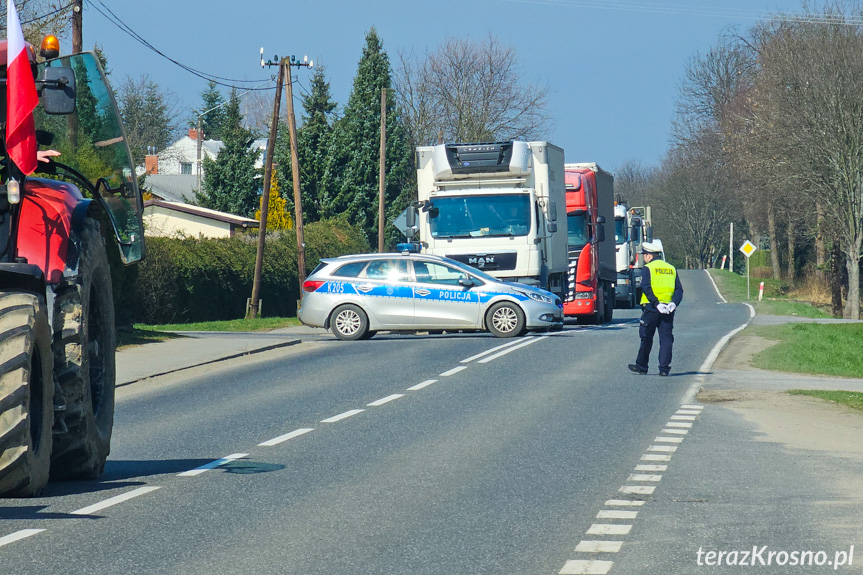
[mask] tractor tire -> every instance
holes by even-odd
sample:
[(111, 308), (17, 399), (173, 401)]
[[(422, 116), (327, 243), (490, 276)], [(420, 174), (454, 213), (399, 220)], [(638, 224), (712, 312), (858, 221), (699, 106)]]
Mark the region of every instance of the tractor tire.
[(50, 476), (57, 479), (93, 479), (102, 473), (109, 452), (113, 423), (116, 373), (115, 352), (114, 310), (111, 279), (104, 238), (96, 221), (88, 219), (82, 236), (77, 279), (73, 284), (57, 288), (55, 300), (54, 351), (54, 368), (66, 403), (65, 422), (68, 432), (55, 436)]
[(53, 408), (54, 386), (52, 375), (51, 335), (44, 303), (41, 297), (28, 293), (0, 292), (0, 497), (26, 497), (39, 495), (48, 481), (52, 446)]

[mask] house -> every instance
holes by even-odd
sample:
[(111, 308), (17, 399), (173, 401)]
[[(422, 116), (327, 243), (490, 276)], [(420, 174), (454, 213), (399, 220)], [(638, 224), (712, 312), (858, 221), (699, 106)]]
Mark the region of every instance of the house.
[(152, 199), (144, 202), (144, 212), (145, 236), (164, 237), (183, 236), (215, 238), (222, 237), (232, 237), (236, 234), (259, 226), (259, 222), (253, 219), (217, 211), (180, 202), (174, 202), (157, 199)]

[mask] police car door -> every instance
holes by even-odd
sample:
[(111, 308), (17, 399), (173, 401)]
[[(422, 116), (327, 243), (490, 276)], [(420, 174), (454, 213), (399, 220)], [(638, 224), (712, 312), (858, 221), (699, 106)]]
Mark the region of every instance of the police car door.
[(459, 279), (470, 279), (465, 272), (441, 263), (414, 260), (413, 265), (416, 282), (414, 286), (415, 317), (417, 326), (474, 328), (479, 326), (480, 303), (478, 293), (471, 288), (460, 285)]
[(414, 323), (414, 313), (413, 290), (409, 282), (407, 259), (377, 259), (370, 261), (365, 270), (365, 276), (356, 287), (365, 308), (380, 326), (388, 328), (411, 328)]

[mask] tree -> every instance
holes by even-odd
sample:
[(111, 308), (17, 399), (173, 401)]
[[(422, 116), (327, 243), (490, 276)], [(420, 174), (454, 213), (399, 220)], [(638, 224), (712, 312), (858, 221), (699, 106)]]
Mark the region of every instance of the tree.
[[(304, 96), (302, 101), (304, 112), (301, 126), (297, 129), (298, 152), (304, 221), (311, 222), (320, 220), (324, 211), (325, 194), (323, 188), (324, 173), (326, 169), (328, 153), (333, 130), (333, 116), (338, 104), (331, 99), (329, 82), (326, 80), (325, 67), (320, 67), (314, 72), (309, 93)], [(283, 123), (280, 127), (274, 156), (285, 182), (292, 182), (292, 167), (290, 152), (289, 132), (287, 124)]]
[[(267, 217), (267, 231), (274, 231), (292, 229), (294, 224), (293, 219), (288, 209), (286, 200), (281, 196), (280, 191), (279, 180), (277, 171), (273, 171), (269, 197)], [(260, 221), (261, 210), (259, 208), (255, 213), (254, 218)], [(263, 194), (259, 202), (259, 206), (262, 206), (263, 200)]]
[(625, 161), (614, 173), (615, 177), (614, 185), (616, 198), (625, 202), (632, 206), (650, 205), (650, 191), (657, 174), (655, 168), (645, 166), (634, 160)]
[(143, 164), (148, 147), (153, 146), (159, 151), (168, 146), (174, 138), (179, 127), (178, 118), (178, 106), (172, 93), (165, 91), (155, 82), (145, 75), (136, 81), (129, 77), (120, 85), (117, 94), (118, 105), (125, 127), (127, 139), (134, 163), (138, 165)]
[(244, 216), (251, 216), (257, 207), (259, 190), (258, 171), (254, 168), (260, 151), (250, 148), (253, 141), (253, 134), (242, 125), (242, 116), (240, 112), (240, 101), (235, 88), (226, 107), (221, 136), (223, 144), (215, 160), (205, 157), (203, 162), (204, 174), (203, 187), (198, 196), (199, 201), (204, 207)]
[[(372, 245), (377, 244), (381, 90), (386, 88), (387, 127), (385, 188), (386, 218), (390, 223), (406, 205), (415, 193), (413, 153), (396, 104), (391, 82), (389, 59), (374, 28), (366, 35), (366, 42), (343, 118), (335, 124), (329, 147), (323, 185), (322, 214), (325, 218), (347, 213), (351, 223), (363, 229)], [(401, 234), (390, 226), (388, 234), (392, 244)]]
[(202, 103), (199, 109), (193, 110), (193, 116), (190, 122), (190, 127), (197, 128), (198, 122), (198, 117), (201, 116), (201, 126), (204, 138), (219, 140), (223, 139), (223, 128), (227, 119), (226, 115), (227, 111), (224, 105), (225, 101), (215, 82), (210, 81), (206, 90), (201, 93)]
[(403, 53), (395, 82), (400, 106), (405, 111), (405, 122), (413, 146), (437, 143), (440, 134), (449, 141), (470, 142), (539, 138), (547, 128), (549, 118), (546, 111), (548, 88), (524, 83), (519, 72), (517, 54), (514, 48), (502, 45), (496, 37), (489, 35), (483, 42), (475, 42), (468, 39), (450, 38), (434, 52), (427, 52), (422, 60)]
[[(71, 3), (48, 0), (15, 0), (16, 8), (21, 22), (25, 40), (38, 47), (45, 35), (52, 34), (60, 38), (65, 38), (68, 20), (72, 9)], [(0, 16), (0, 29), (6, 30), (7, 25), (7, 18), (5, 8)]]

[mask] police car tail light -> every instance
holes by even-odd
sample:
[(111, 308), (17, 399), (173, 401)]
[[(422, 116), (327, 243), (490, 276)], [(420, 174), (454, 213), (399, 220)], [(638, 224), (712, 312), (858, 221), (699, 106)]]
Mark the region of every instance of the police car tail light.
[(310, 293), (314, 292), (327, 282), (324, 281), (306, 280), (303, 284), (303, 291)]

